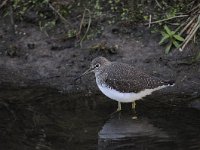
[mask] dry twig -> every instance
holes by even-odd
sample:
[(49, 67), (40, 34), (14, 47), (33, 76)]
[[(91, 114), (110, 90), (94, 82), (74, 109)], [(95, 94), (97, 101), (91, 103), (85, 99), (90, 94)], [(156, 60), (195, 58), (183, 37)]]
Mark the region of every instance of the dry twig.
[[(189, 15), (178, 15), (180, 16), (175, 16), (168, 18), (160, 20), (159, 20), (152, 22), (151, 23), (151, 24), (155, 24), (159, 23), (170, 20), (174, 19), (179, 18), (187, 17)], [(144, 24), (147, 25), (149, 25), (149, 23)]]
[(159, 8), (163, 9), (159, 2), (156, 0), (155, 1), (156, 3)]
[(189, 42), (193, 37), (199, 28), (200, 26), (200, 14), (197, 19), (198, 19), (196, 23), (190, 31), (190, 32), (186, 38), (185, 37), (185, 42), (184, 40), (182, 47), (178, 50), (182, 51), (183, 51), (183, 50)]
[(82, 43), (84, 39), (85, 39), (87, 34), (89, 31), (92, 19), (91, 18), (91, 13), (89, 9), (85, 9), (83, 15), (83, 17), (82, 17), (79, 29), (79, 32), (77, 33), (77, 37), (80, 37), (81, 32), (82, 28), (85, 18), (86, 12), (88, 12), (89, 18), (87, 28), (85, 33), (81, 39), (80, 42), (80, 47), (82, 47)]
[(5, 0), (1, 3), (0, 8), (0, 9), (4, 6), (5, 6), (8, 1), (9, 0)]
[(195, 15), (184, 28), (180, 31), (180, 35), (184, 32), (185, 32), (186, 29), (192, 24), (196, 17)]
[(72, 26), (69, 21), (66, 20), (59, 12), (59, 11), (54, 8), (53, 5), (52, 6), (49, 2), (49, 7), (58, 15), (61, 20), (61, 22), (62, 20), (65, 25), (66, 25), (66, 24), (70, 26)]
[(149, 19), (149, 29), (151, 27), (151, 23), (152, 17), (150, 14)]

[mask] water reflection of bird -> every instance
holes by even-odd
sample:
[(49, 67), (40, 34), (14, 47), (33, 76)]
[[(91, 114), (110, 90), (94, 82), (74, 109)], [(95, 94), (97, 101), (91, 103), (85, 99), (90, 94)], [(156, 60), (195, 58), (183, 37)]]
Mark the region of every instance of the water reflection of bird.
[(90, 68), (79, 77), (77, 79), (91, 72), (95, 72), (96, 82), (100, 91), (108, 97), (114, 100), (118, 101), (118, 107), (117, 111), (121, 111), (121, 102), (123, 103), (127, 103), (132, 102), (132, 109), (135, 109), (135, 101), (141, 99), (146, 96), (152, 94), (152, 92), (162, 89), (166, 87), (174, 85), (174, 81), (165, 81), (160, 79), (156, 77), (151, 76), (127, 64), (115, 62), (112, 62), (103, 57), (98, 57), (91, 61), (91, 63)]
[(118, 114), (114, 114), (116, 115), (106, 122), (98, 134), (98, 150), (111, 149), (126, 149), (128, 146), (128, 149), (135, 149), (133, 150), (142, 149), (147, 149), (156, 143), (157, 145), (152, 146), (155, 148), (158, 146), (159, 142), (162, 144), (169, 144), (169, 142), (173, 142), (169, 135), (160, 129), (151, 124), (147, 118), (140, 118), (136, 120), (131, 119), (131, 117), (126, 114), (120, 116), (120, 120), (118, 117)]

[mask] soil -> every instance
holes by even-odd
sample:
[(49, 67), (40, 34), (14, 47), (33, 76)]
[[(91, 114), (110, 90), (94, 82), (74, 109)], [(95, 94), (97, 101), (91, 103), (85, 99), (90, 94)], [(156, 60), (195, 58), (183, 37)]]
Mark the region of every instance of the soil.
[[(164, 54), (164, 47), (159, 46), (160, 34), (151, 33), (152, 30), (142, 24), (138, 24), (130, 27), (128, 29), (120, 24), (110, 25), (106, 25), (101, 35), (91, 40), (87, 40), (83, 41), (82, 47), (76, 46), (77, 39), (73, 38), (65, 38), (65, 32), (62, 25), (57, 25), (54, 30), (45, 34), (35, 23), (27, 22), (20, 22), (16, 23), (16, 34), (11, 33), (8, 21), (4, 17), (0, 21), (0, 37), (1, 41), (0, 48), (0, 86), (3, 87), (15, 86), (19, 87), (34, 86), (44, 86), (57, 89), (62, 92), (67, 93), (75, 92), (98, 93), (93, 74), (85, 77), (80, 81), (74, 83), (74, 79), (87, 69), (92, 59), (98, 56), (103, 56), (109, 59), (109, 60), (122, 62), (130, 64), (152, 75), (165, 79), (170, 80), (172, 79), (176, 81), (176, 85), (174, 87), (163, 90), (159, 93), (167, 92), (171, 95), (189, 95), (193, 97), (197, 97), (200, 96), (200, 71), (199, 62), (193, 63), (188, 63), (199, 49), (199, 43), (191, 45), (182, 52), (175, 50), (168, 55)], [(105, 48), (94, 49), (99, 45)]]

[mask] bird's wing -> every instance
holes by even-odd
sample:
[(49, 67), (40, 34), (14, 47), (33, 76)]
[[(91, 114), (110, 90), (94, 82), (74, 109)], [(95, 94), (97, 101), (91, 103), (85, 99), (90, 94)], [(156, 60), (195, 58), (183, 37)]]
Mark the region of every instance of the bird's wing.
[(123, 66), (119, 66), (121, 67), (115, 66), (111, 68), (115, 68), (115, 70), (119, 70), (117, 72), (108, 74), (106, 78), (105, 83), (110, 87), (119, 91), (121, 91), (125, 93), (128, 92), (134, 92), (136, 93), (146, 89), (151, 89), (164, 85), (164, 82), (161, 80), (155, 77), (153, 77), (143, 72), (139, 71), (132, 67), (128, 66), (126, 64)]

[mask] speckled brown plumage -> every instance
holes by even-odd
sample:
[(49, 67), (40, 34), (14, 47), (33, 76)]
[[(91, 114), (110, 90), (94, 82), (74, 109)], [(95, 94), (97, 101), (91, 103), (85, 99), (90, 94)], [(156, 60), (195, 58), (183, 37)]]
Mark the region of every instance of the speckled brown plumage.
[(121, 63), (111, 62), (106, 59), (102, 57), (98, 58), (95, 58), (97, 59), (92, 62), (93, 64), (100, 63), (101, 65), (105, 65), (103, 67), (101, 66), (99, 70), (95, 72), (96, 80), (101, 84), (107, 85), (107, 86), (116, 90), (124, 93), (128, 93), (132, 92), (137, 93), (146, 89), (153, 89), (160, 86), (165, 85), (172, 84), (171, 82), (167, 82), (155, 77), (149, 75), (127, 64)]

